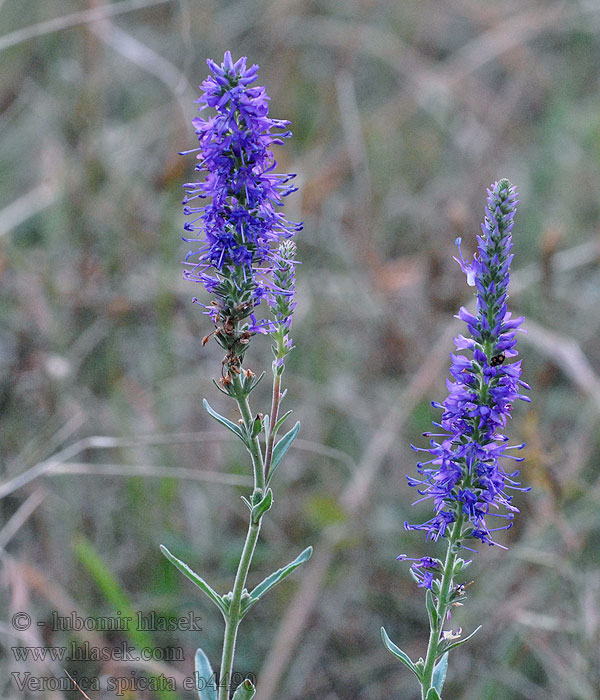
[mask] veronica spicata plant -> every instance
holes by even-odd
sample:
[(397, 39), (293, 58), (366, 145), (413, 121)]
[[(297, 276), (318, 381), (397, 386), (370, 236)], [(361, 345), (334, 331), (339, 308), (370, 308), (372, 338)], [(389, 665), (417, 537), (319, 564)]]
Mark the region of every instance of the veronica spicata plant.
[(434, 402), (433, 406), (443, 411), (440, 423), (434, 423), (442, 432), (423, 434), (431, 439), (429, 448), (413, 448), (429, 454), (429, 460), (417, 464), (418, 478), (409, 477), (409, 484), (422, 495), (416, 502), (432, 500), (434, 516), (422, 524), (405, 524), (406, 529), (425, 531), (427, 540), (446, 539), (447, 546), (444, 560), (429, 556), (413, 559), (401, 554), (397, 559), (412, 561), (410, 571), (418, 586), (425, 589), (430, 632), (426, 657), (414, 662), (390, 640), (384, 628), (380, 630), (386, 647), (413, 671), (421, 686), (423, 700), (440, 700), (448, 663), (448, 652), (474, 636), (478, 629), (464, 639), (461, 630), (444, 630), (452, 609), (466, 600), (465, 583), (456, 583), (470, 561), (458, 557), (460, 550), (475, 551), (470, 545), (474, 541), (506, 548), (495, 540), (497, 531), (510, 528), (517, 509), (512, 502), (511, 490), (528, 491), (515, 480), (519, 471), (507, 472), (501, 464), (503, 459), (523, 460), (507, 453), (510, 449), (521, 449), (524, 445), (509, 446), (507, 437), (502, 434), (516, 399), (530, 401), (520, 391), (530, 387), (521, 380), (521, 361), (516, 361), (516, 332), (524, 319), (512, 318), (507, 306), (513, 227), (518, 195), (510, 183), (504, 178), (489, 188), (482, 233), (478, 238), (478, 251), (471, 262), (465, 261), (459, 248), (459, 264), (477, 293), (477, 312), (475, 316), (462, 306), (457, 317), (467, 324), (468, 336), (458, 335), (455, 342), (459, 354), (452, 354), (451, 374), (454, 381), (448, 381), (449, 394), (442, 404)]
[[(200, 110), (210, 109), (210, 116), (193, 120), (200, 147), (184, 153), (196, 152), (201, 180), (185, 184), (184, 214), (188, 217), (184, 229), (192, 235), (183, 239), (199, 243), (198, 249), (186, 255), (184, 277), (202, 284), (213, 298), (207, 305), (194, 298), (210, 318), (215, 329), (202, 340), (204, 345), (212, 336), (225, 352), (217, 388), (238, 405), (240, 419), (235, 422), (216, 412), (205, 399), (204, 406), (211, 416), (240, 439), (249, 453), (254, 481), (253, 491), (242, 499), (250, 512), (248, 528), (231, 591), (223, 595), (214, 590), (207, 582), (162, 546), (164, 555), (208, 596), (224, 617), (225, 628), (220, 670), (217, 678), (205, 653), (199, 648), (195, 659), (195, 678), (200, 700), (228, 700), (234, 683), (233, 664), (239, 623), (258, 600), (310, 557), (312, 550), (309, 546), (293, 562), (276, 571), (248, 592), (246, 584), (263, 517), (273, 504), (272, 478), (299, 430), (299, 422), (278, 440), (278, 433), (290, 412), (280, 415), (285, 358), (293, 348), (290, 332), (294, 307), (296, 251), (292, 236), (303, 227), (287, 220), (280, 210), (283, 197), (296, 190), (289, 183), (294, 176), (274, 173), (276, 163), (271, 148), (291, 135), (287, 122), (270, 118), (266, 88), (254, 86), (259, 66), (247, 67), (245, 56), (234, 63), (228, 51), (221, 66), (208, 59), (210, 74), (201, 85)], [(242, 365), (251, 341), (256, 334), (270, 335), (274, 345), (272, 405), (268, 415), (253, 412), (248, 398), (266, 372), (258, 375)], [(255, 695), (254, 685), (248, 677), (235, 689), (234, 700), (248, 700)], [(254, 314), (262, 308), (267, 315), (260, 319)]]

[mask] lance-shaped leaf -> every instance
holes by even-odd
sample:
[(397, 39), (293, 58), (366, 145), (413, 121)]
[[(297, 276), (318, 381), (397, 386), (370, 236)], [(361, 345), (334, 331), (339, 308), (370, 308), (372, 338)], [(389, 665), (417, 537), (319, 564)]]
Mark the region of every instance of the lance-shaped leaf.
[(297, 435), (300, 428), (300, 422), (297, 422), (293, 428), (281, 438), (275, 446), (273, 451), (268, 480), (269, 484), (275, 471)]
[(447, 671), (448, 665), (448, 652), (446, 652), (434, 667), (432, 680), (434, 688), (441, 694)]
[(437, 627), (438, 615), (433, 596), (431, 589), (426, 589), (426, 606), (430, 622), (431, 629), (435, 629)]
[(199, 648), (196, 652), (195, 657), (195, 677), (196, 687), (200, 700), (217, 700), (217, 693), (214, 674), (210, 663), (203, 650)]
[(248, 679), (245, 679), (237, 688), (233, 696), (232, 700), (252, 700), (256, 692), (256, 689), (252, 682)]
[(169, 550), (161, 544), (160, 547), (161, 551), (166, 558), (187, 577), (207, 595), (210, 599), (219, 609), (226, 618), (227, 610), (222, 598), (204, 579), (197, 574), (186, 564), (171, 554)]
[(265, 375), (267, 371), (263, 371), (258, 377), (252, 376), (248, 378), (244, 376), (242, 379), (242, 383), (245, 393), (249, 395), (251, 391), (253, 391), (255, 387), (259, 384)]
[(433, 687), (428, 690), (426, 697), (426, 700), (441, 700), (441, 697), (437, 690)]
[(465, 643), (470, 639), (480, 630), (482, 626), (480, 625), (469, 635), (463, 639), (457, 641), (446, 645), (440, 645), (438, 652), (438, 657), (447, 652)]
[(381, 633), (383, 641), (388, 650), (410, 669), (415, 675), (420, 683), (421, 679), (421, 674), (408, 655), (404, 652), (391, 641), (384, 627), (381, 627)]
[(227, 396), (231, 398), (234, 398), (230, 392), (222, 388), (217, 381), (213, 378), (212, 381), (216, 388), (222, 393)]
[(277, 432), (283, 423), (289, 416), (292, 412), (292, 410), (288, 410), (285, 414), (278, 419), (273, 429), (276, 434)]
[(218, 413), (212, 408), (206, 399), (204, 399), (203, 403), (206, 410), (214, 419), (232, 432), (243, 441), (242, 442), (249, 448), (248, 437), (245, 431), (239, 426)]
[(270, 590), (293, 572), (297, 568), (309, 559), (313, 551), (310, 545), (292, 562), (276, 571), (266, 578), (250, 592), (250, 596), (242, 611), (243, 615), (264, 595)]

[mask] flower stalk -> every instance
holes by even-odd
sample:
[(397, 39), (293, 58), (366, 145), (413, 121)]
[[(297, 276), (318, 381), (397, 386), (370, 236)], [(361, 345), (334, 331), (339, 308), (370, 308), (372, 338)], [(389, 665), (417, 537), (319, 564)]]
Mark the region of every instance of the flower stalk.
[(439, 648), (442, 641), (443, 628), (452, 604), (449, 595), (453, 587), (454, 573), (459, 547), (458, 543), (462, 527), (462, 518), (459, 518), (454, 524), (452, 532), (448, 539), (447, 551), (439, 587), (434, 624), (430, 624), (430, 632), (422, 679), (422, 700), (426, 700), (427, 694), (433, 685), (433, 674), (436, 663), (440, 657)]
[[(204, 338), (203, 346), (213, 337), (225, 352), (217, 388), (235, 401), (241, 419), (236, 423), (219, 414), (205, 401), (207, 413), (240, 439), (249, 453), (255, 485), (249, 497), (241, 497), (249, 511), (248, 529), (230, 593), (222, 595), (163, 547), (163, 554), (208, 596), (223, 615), (225, 625), (220, 669), (218, 679), (202, 649), (196, 652), (196, 675), (200, 700), (229, 700), (239, 626), (246, 613), (267, 592), (311, 556), (310, 546), (288, 565), (277, 570), (249, 592), (246, 586), (264, 515), (273, 505), (272, 476), (299, 430), (299, 423), (277, 442), (277, 434), (287, 415), (279, 417), (285, 356), (292, 350), (290, 331), (295, 289), (295, 245), (290, 239), (303, 225), (288, 221), (279, 210), (283, 198), (295, 190), (289, 183), (294, 174), (278, 175), (271, 147), (292, 135), (285, 121), (270, 118), (265, 88), (254, 86), (259, 66), (247, 67), (245, 57), (235, 62), (227, 51), (220, 66), (209, 59), (210, 74), (202, 84), (201, 110), (210, 109), (213, 116), (193, 120), (200, 145), (197, 149), (197, 169), (204, 178), (185, 184), (184, 213), (189, 218), (183, 228), (194, 236), (183, 239), (200, 243), (197, 249), (186, 256), (184, 278), (200, 283), (213, 298), (207, 305), (194, 298), (211, 320), (215, 329)], [(257, 334), (272, 335), (274, 346), (272, 403), (270, 417), (252, 412), (249, 396), (262, 378), (243, 366), (252, 338)], [(248, 678), (234, 691), (233, 700), (250, 700), (256, 691)], [(272, 319), (256, 317), (255, 312), (265, 302)]]
[[(273, 386), (270, 419), (270, 426), (277, 426), (279, 418), (279, 408), (282, 397), (281, 388), (281, 379), (285, 368), (284, 359), (293, 350), (292, 340), (289, 334), (292, 316), (296, 304), (294, 300), (295, 286), (296, 245), (291, 241), (284, 241), (279, 247), (279, 257), (276, 259), (273, 274), (276, 287), (271, 303), (271, 313), (274, 319), (273, 339), (275, 343), (272, 347), (274, 358), (272, 365), (273, 377)], [(264, 474), (265, 480), (269, 478), (272, 461), (276, 430), (269, 427), (267, 433)]]
[[(525, 445), (509, 446), (503, 432), (516, 399), (530, 401), (521, 391), (530, 387), (521, 380), (521, 362), (516, 360), (516, 333), (524, 319), (513, 319), (507, 305), (514, 218), (518, 201), (515, 188), (504, 179), (493, 184), (488, 192), (482, 232), (478, 239), (478, 250), (471, 262), (464, 260), (458, 239), (458, 262), (477, 294), (477, 311), (475, 316), (462, 306), (457, 317), (466, 323), (470, 335), (455, 337), (457, 354), (451, 354), (449, 393), (443, 403), (432, 403), (442, 411), (441, 421), (434, 424), (441, 432), (423, 434), (430, 438), (430, 448), (412, 448), (428, 454), (429, 459), (417, 464), (418, 478), (409, 477), (408, 482), (421, 496), (416, 502), (433, 501), (434, 516), (420, 525), (405, 523), (405, 529), (425, 531), (427, 540), (447, 539), (447, 550), (444, 562), (430, 557), (412, 558), (411, 573), (418, 586), (425, 589), (430, 631), (426, 658), (414, 663), (383, 634), (384, 642), (416, 675), (421, 685), (423, 700), (440, 699), (447, 666), (447, 652), (471, 638), (460, 639), (461, 632), (443, 631), (453, 606), (465, 600), (465, 584), (456, 584), (456, 578), (470, 562), (457, 557), (460, 550), (476, 551), (465, 543), (475, 540), (493, 546), (505, 547), (497, 542), (495, 532), (511, 528), (517, 508), (509, 491), (528, 491), (515, 480), (519, 471), (507, 472), (502, 464), (505, 459), (522, 460), (508, 451)], [(491, 525), (491, 518), (500, 518), (500, 524)], [(408, 560), (407, 555), (399, 555), (398, 560)]]
[(242, 616), (241, 602), (253, 556), (260, 531), (261, 519), (254, 523), (250, 518), (249, 527), (237, 570), (232, 592), (229, 614), (225, 621), (225, 628), (221, 661), (218, 696), (218, 700), (229, 700), (237, 636)]

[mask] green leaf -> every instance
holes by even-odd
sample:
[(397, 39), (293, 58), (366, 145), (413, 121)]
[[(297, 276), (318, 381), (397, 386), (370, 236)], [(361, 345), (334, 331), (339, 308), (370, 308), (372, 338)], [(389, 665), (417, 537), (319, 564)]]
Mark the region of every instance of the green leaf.
[(433, 671), (433, 675), (432, 680), (434, 688), (440, 693), (441, 693), (445, 679), (448, 667), (448, 652), (446, 652), (435, 666)]
[(263, 514), (271, 508), (273, 500), (273, 493), (271, 489), (268, 489), (266, 494), (259, 503), (254, 506), (251, 511), (251, 518), (252, 522), (256, 524), (259, 521)]
[(217, 700), (217, 691), (215, 681), (215, 677), (210, 663), (203, 650), (199, 648), (196, 652), (195, 657), (195, 677), (197, 685), (198, 695), (201, 700)]
[(242, 381), (244, 392), (248, 395), (253, 391), (255, 387), (259, 384), (264, 377), (267, 371), (263, 371), (258, 377), (255, 376), (247, 378), (245, 376)]
[(275, 435), (283, 423), (292, 412), (292, 410), (288, 410), (285, 414), (278, 419), (274, 427), (274, 429)]
[(300, 422), (297, 422), (293, 428), (281, 438), (274, 448), (273, 451), (268, 482), (270, 483), (274, 473), (293, 441), (297, 435), (300, 428)]
[(408, 655), (404, 652), (391, 641), (384, 627), (381, 627), (381, 635), (384, 643), (388, 650), (410, 669), (415, 675), (420, 683), (421, 679), (421, 674)]
[(220, 386), (218, 382), (213, 378), (212, 381), (213, 383), (220, 392), (227, 396), (231, 397), (231, 394)]
[(437, 627), (438, 615), (436, 607), (434, 602), (432, 590), (428, 589), (426, 591), (426, 606), (430, 622), (430, 628), (433, 629)]
[(235, 692), (233, 696), (232, 700), (252, 700), (255, 694), (256, 690), (255, 686), (253, 684), (249, 679), (245, 679), (238, 687)]
[(410, 575), (414, 582), (418, 584), (419, 586), (421, 583), (421, 581), (411, 566), (408, 570)]
[(251, 503), (246, 497), (242, 496), (241, 497), (241, 498), (244, 503), (248, 508), (251, 512), (253, 507)]
[(247, 603), (242, 612), (244, 614), (265, 594), (293, 572), (298, 567), (309, 559), (312, 553), (312, 547), (308, 546), (295, 560), (276, 571), (266, 578), (257, 586), (253, 590)]
[(441, 697), (436, 689), (432, 687), (428, 691), (426, 696), (426, 700), (441, 700)]
[(171, 554), (167, 548), (160, 544), (161, 551), (166, 558), (208, 596), (211, 601), (216, 605), (225, 617), (227, 612), (226, 607), (220, 595), (205, 581), (186, 564)]
[(212, 408), (206, 399), (204, 399), (203, 403), (206, 410), (212, 417), (242, 440), (246, 447), (248, 447), (248, 438), (245, 431), (243, 431), (240, 427), (217, 412)]
[(465, 643), (469, 640), (480, 630), (482, 626), (481, 625), (475, 629), (472, 633), (465, 638), (457, 641), (453, 643), (449, 644), (441, 649), (440, 655), (453, 649)]

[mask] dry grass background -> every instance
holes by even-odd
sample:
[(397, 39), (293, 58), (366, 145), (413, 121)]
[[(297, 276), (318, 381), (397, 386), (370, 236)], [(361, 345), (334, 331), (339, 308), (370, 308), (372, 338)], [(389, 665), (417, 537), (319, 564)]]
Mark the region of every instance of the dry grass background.
[[(191, 121), (207, 56), (218, 60), (226, 49), (260, 64), (274, 117), (291, 119), (295, 136), (279, 154), (281, 170), (299, 172), (300, 192), (287, 202), (289, 217), (304, 219), (295, 338), (297, 349), (288, 367), (289, 405), (303, 424), (301, 438), (280, 475), (252, 576), (254, 582), (313, 543), (313, 560), (255, 609), (243, 626), (236, 668), (258, 674), (261, 700), (375, 700), (418, 697), (413, 679), (379, 642), (380, 624), (413, 655), (425, 653), (426, 621), (422, 595), (395, 556), (431, 554), (437, 549), (403, 528), (403, 520), (420, 518), (404, 476), (415, 471), (410, 446), (436, 415), (428, 402), (442, 399), (457, 308), (470, 299), (462, 274), (452, 259), (457, 235), (472, 253), (488, 184), (502, 176), (513, 180), (522, 195), (515, 232), (512, 308), (526, 315), (529, 333), (519, 341), (534, 403), (518, 407), (510, 430), (515, 441), (528, 441), (522, 477), (534, 492), (518, 499), (523, 513), (506, 537), (509, 552), (485, 548), (472, 566), (471, 597), (456, 619), (465, 630), (484, 624), (475, 640), (453, 654), (445, 696), (450, 700), (592, 700), (600, 698), (600, 481), (598, 477), (600, 392), (600, 176), (600, 1), (499, 0), (493, 3), (472, 0), (122, 0), (108, 5), (95, 0), (1, 0), (0, 5), (0, 360), (2, 460), (0, 683), (3, 698), (71, 698), (76, 692), (19, 693), (11, 673), (129, 676), (133, 669), (181, 678), (191, 673), (194, 649), (201, 645), (216, 664), (222, 631), (220, 618), (158, 552), (164, 543), (224, 592), (244, 533), (245, 456), (206, 417), (200, 399), (227, 410), (210, 381), (219, 372), (219, 348), (199, 346), (208, 324), (189, 299), (200, 291), (181, 279), (181, 185), (192, 173), (193, 160), (175, 154), (195, 144)], [(108, 616), (121, 608), (175, 616), (192, 610), (203, 617), (203, 632), (150, 633), (151, 645), (183, 647), (186, 660), (152, 664), (16, 662), (10, 647), (84, 643), (108, 647), (124, 641), (121, 635), (51, 631), (51, 613)], [(11, 615), (22, 609), (44, 624), (19, 635), (11, 625)], [(269, 366), (267, 341), (257, 338), (248, 357), (254, 370)]]

